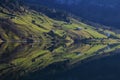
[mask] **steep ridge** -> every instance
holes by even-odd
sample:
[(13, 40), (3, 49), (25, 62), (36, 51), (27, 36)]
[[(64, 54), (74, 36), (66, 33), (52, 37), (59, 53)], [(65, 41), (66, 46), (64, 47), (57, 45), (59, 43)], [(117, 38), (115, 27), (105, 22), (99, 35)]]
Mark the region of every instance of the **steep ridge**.
[[(2, 4), (0, 7), (0, 39), (3, 41), (17, 41), (28, 42), (32, 42), (51, 41), (55, 40), (56, 41), (63, 40), (74, 41), (78, 41), (84, 39), (94, 39), (111, 38), (119, 38), (119, 34), (117, 34), (111, 31), (106, 29), (96, 28), (93, 27), (79, 21), (69, 16), (65, 13), (59, 12), (55, 10), (47, 8), (41, 7), (37, 7), (40, 9), (38, 10), (33, 10), (23, 5), (18, 4), (16, 3), (21, 3), (16, 0), (15, 1), (13, 0), (10, 2), (6, 2), (11, 0), (6, 0), (0, 3)], [(41, 10), (45, 9), (45, 12)], [(54, 17), (51, 17), (52, 14)], [(12, 5), (13, 7), (9, 7)], [(15, 9), (13, 8), (16, 7), (16, 8)], [(6, 4), (8, 3), (9, 5)], [(50, 14), (51, 14), (51, 15), (47, 15)], [(17, 8), (16, 6), (18, 6)], [(53, 15), (57, 15), (55, 16)], [(5, 6), (2, 6), (3, 5)]]
[(120, 30), (120, 10), (119, 12), (120, 4), (119, 6), (120, 2), (119, 0), (43, 0), (45, 1), (41, 0), (24, 0), (28, 2), (26, 3), (31, 3), (31, 2), (36, 4), (39, 3), (38, 6), (39, 4), (42, 5), (48, 6), (50, 7), (59, 9), (67, 11), (76, 15), (85, 19), (86, 20), (87, 20), (97, 23), (105, 25), (110, 26), (113, 28), (119, 28)]

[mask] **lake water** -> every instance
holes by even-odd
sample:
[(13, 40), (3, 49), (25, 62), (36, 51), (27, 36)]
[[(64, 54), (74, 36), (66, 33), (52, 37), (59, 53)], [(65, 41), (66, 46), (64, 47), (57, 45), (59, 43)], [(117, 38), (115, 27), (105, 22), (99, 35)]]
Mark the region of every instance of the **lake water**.
[(117, 43), (113, 44), (94, 44), (83, 44), (79, 43), (75, 44), (51, 44), (31, 43), (1, 43), (0, 46), (0, 80), (120, 80), (120, 52), (120, 44)]

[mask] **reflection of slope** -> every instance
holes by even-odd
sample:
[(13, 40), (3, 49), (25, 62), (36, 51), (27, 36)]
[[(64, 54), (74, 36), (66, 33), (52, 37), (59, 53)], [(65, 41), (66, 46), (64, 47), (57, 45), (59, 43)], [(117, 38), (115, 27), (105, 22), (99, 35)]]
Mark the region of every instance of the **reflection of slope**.
[[(44, 79), (47, 80), (49, 79), (42, 76), (54, 76), (51, 78), (56, 78), (56, 74), (60, 75), (58, 76), (63, 75), (61, 73), (65, 71), (66, 72), (67, 72), (69, 68), (70, 71), (73, 67), (74, 68), (79, 65), (79, 66), (83, 64), (84, 63), (91, 62), (89, 61), (97, 60), (97, 59), (105, 57), (115, 55), (111, 53), (113, 52), (108, 53), (110, 54), (107, 53), (95, 55), (91, 56), (92, 54), (91, 55), (86, 57), (87, 58), (81, 59), (79, 57), (79, 61), (75, 62), (77, 63), (71, 64), (72, 60), (70, 63), (70, 60), (60, 61), (52, 64), (48, 66), (42, 70), (38, 70), (37, 72), (32, 73), (32, 77), (33, 79), (36, 78), (36, 75), (40, 77), (38, 78), (44, 78), (42, 79), (44, 80)], [(111, 45), (112, 46), (114, 47), (111, 48), (115, 48), (115, 46), (113, 46), (115, 44)], [(83, 73), (81, 72), (80, 72), (81, 74)], [(30, 75), (29, 78), (31, 78)], [(81, 60), (83, 61), (80, 61)]]
[[(66, 57), (70, 58), (71, 57), (72, 61), (71, 59), (71, 64), (73, 64), (85, 59), (92, 56), (97, 55), (95, 53), (99, 50), (106, 47), (108, 45), (101, 45), (103, 44), (95, 45), (91, 45), (88, 44), (84, 45), (81, 47), (76, 48), (78, 49), (72, 50), (73, 51), (69, 54), (71, 55), (66, 55)], [(76, 55), (76, 51), (78, 53), (79, 51), (80, 55), (78, 54), (77, 53)]]
[[(76, 60), (76, 62), (74, 64), (73, 63), (71, 67), (75, 67), (73, 66), (80, 64), (81, 62), (84, 63), (92, 61), (90, 60), (95, 60), (96, 59), (105, 57), (115, 55), (117, 55), (113, 53), (117, 51), (118, 54), (120, 48), (120, 44), (113, 44), (105, 46), (104, 46), (104, 48), (102, 48), (95, 52), (90, 55), (88, 56), (90, 57), (86, 56), (84, 57), (86, 58), (82, 59), (80, 58)], [(108, 49), (108, 47), (109, 47), (109, 48)], [(88, 49), (88, 51), (89, 51), (89, 50)], [(79, 61), (77, 61), (77, 60), (78, 60)]]
[[(58, 61), (59, 60), (54, 60), (53, 57), (52, 53), (48, 50), (47, 49), (48, 46), (49, 48), (48, 44), (37, 44), (39, 43), (35, 44), (37, 43), (33, 44), (29, 44), (23, 43), (24, 44), (16, 43), (18, 44), (14, 43), (9, 43), (11, 44), (7, 43), (9, 44), (3, 44), (1, 48), (0, 49), (1, 50), (0, 57), (0, 71), (3, 71), (0, 74), (0, 76), (4, 74), (5, 75), (13, 75), (12, 77), (16, 78), (15, 77), (17, 76), (13, 74), (16, 72), (19, 74), (24, 73), (22, 74), (35, 71), (39, 69), (41, 69), (49, 65), (50, 64), (51, 64)], [(20, 72), (17, 71), (22, 71)]]
[(115, 45), (110, 45), (103, 50), (103, 53), (107, 53), (113, 51), (114, 51), (120, 48), (120, 44), (113, 44)]
[(78, 63), (82, 61), (89, 61), (89, 59), (91, 59), (98, 58), (96, 57), (107, 55), (104, 53), (107, 53), (113, 51), (117, 48), (120, 48), (119, 43), (118, 45), (114, 44), (109, 45), (110, 47), (110, 49), (106, 49), (108, 45), (104, 45), (100, 44), (96, 45), (82, 44), (74, 44), (70, 46), (60, 45), (54, 49), (53, 50), (52, 52), (48, 50), (45, 44), (22, 44), (18, 43), (16, 44), (3, 44), (0, 50), (2, 50), (0, 54), (0, 71), (3, 71), (0, 74), (0, 76), (4, 74), (4, 75), (8, 75), (8, 76), (12, 75), (13, 78), (16, 78), (17, 75), (15, 75), (16, 71), (20, 76), (22, 76), (31, 72), (35, 72), (35, 71), (44, 69), (48, 66), (51, 65), (59, 65), (59, 67), (63, 67), (64, 68), (70, 66), (68, 65), (73, 66)]
[[(33, 68), (34, 66), (32, 65), (35, 65), (35, 68), (38, 64), (36, 62), (36, 65), (32, 63), (32, 59), (34, 59), (38, 57), (39, 56), (43, 55), (43, 56), (47, 54), (45, 53), (49, 53), (50, 52), (46, 50), (42, 51), (44, 50), (41, 48), (45, 46), (40, 47), (42, 46), (38, 45), (37, 45), (33, 47), (30, 45), (25, 44), (21, 44), (21, 45), (14, 47), (14, 50), (10, 49), (12, 50), (9, 49), (13, 47), (12, 45), (10, 46), (6, 45), (8, 46), (4, 48), (6, 48), (5, 51), (2, 52), (4, 53), (1, 53), (0, 58), (0, 69), (4, 74), (4, 71), (7, 72), (7, 71), (11, 70), (11, 74), (12, 72), (11, 68), (12, 69), (14, 66), (14, 69), (20, 70), (23, 69), (26, 71), (35, 69)], [(8, 67), (10, 68), (6, 68), (6, 67)], [(5, 68), (6, 69), (5, 70), (3, 69)], [(3, 50), (4, 50), (5, 49), (1, 49)], [(49, 56), (45, 56), (47, 57)], [(41, 62), (40, 60), (39, 62)], [(2, 66), (3, 68), (1, 68)]]

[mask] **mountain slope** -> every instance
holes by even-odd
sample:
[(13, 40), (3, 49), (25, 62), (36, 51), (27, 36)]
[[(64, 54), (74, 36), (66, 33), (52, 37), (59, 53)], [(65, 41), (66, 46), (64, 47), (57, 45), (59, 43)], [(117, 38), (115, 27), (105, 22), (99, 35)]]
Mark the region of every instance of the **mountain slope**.
[(76, 15), (85, 19), (86, 20), (87, 20), (97, 23), (109, 26), (113, 26), (111, 27), (115, 28), (113, 27), (118, 28), (120, 29), (120, 10), (119, 12), (120, 4), (119, 6), (120, 1), (118, 0), (51, 0), (53, 1), (49, 0), (29, 0), (31, 1), (25, 0), (26, 1), (28, 2), (26, 3), (38, 3), (42, 5), (48, 6), (50, 7), (59, 9), (67, 11)]
[[(115, 33), (108, 30), (106, 33), (106, 31), (102, 29), (98, 29), (83, 23), (70, 17), (71, 16), (64, 15), (65, 13), (60, 14), (56, 14), (57, 13), (57, 12), (53, 10), (53, 13), (49, 12), (46, 8), (46, 12), (49, 14), (54, 14), (58, 15), (54, 17), (54, 18), (51, 17), (50, 19), (48, 16), (44, 15), (45, 12), (38, 11), (32, 10), (20, 5), (19, 6), (17, 11), (11, 8), (7, 8), (10, 6), (5, 5), (7, 6), (0, 6), (0, 39), (2, 39), (4, 41), (22, 41), (26, 42), (30, 41), (31, 42), (46, 41), (61, 40), (59, 39), (65, 40), (76, 41), (84, 39), (97, 38), (104, 38), (111, 37), (120, 38), (118, 37), (120, 36)], [(14, 6), (16, 6), (16, 4), (14, 3), (10, 3)], [(58, 17), (57, 16), (61, 16), (63, 15), (65, 16), (60, 18)], [(3, 3), (1, 4), (7, 4), (5, 3), (7, 2)], [(109, 36), (107, 35), (108, 33), (109, 35)], [(66, 20), (65, 18), (66, 16)]]

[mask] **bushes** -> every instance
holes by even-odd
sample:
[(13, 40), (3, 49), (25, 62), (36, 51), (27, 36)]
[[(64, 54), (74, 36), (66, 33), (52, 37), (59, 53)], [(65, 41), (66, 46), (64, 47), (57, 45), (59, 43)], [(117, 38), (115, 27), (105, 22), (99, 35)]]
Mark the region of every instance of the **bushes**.
[(32, 23), (35, 24), (36, 23), (35, 20), (32, 20)]

